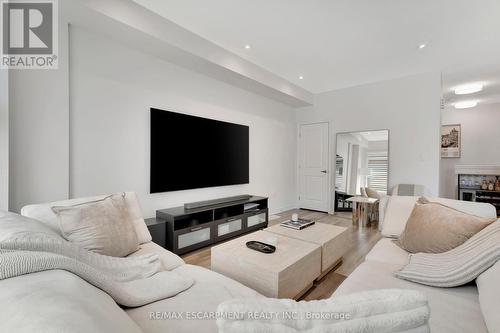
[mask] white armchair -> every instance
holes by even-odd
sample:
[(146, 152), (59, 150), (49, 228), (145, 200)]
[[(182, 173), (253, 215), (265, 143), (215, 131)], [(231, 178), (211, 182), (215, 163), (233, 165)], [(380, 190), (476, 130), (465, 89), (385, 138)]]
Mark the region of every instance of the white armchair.
[(391, 195), (396, 196), (424, 196), (425, 194), (425, 188), (423, 185), (409, 184), (398, 184), (393, 187), (391, 191)]

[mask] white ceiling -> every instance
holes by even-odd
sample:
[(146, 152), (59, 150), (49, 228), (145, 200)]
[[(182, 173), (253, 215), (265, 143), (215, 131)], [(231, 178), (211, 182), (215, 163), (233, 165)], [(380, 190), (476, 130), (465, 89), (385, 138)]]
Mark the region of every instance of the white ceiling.
[[(479, 104), (493, 104), (500, 103), (500, 64), (496, 64), (494, 65), (489, 65), (469, 68), (451, 73), (443, 73), (443, 95), (445, 102), (445, 107), (453, 107), (453, 104), (457, 102), (472, 100), (478, 101)], [(477, 93), (466, 95), (455, 95), (454, 91), (456, 87), (472, 83), (479, 83), (483, 84), (483, 90)]]
[(365, 144), (369, 142), (375, 142), (388, 141), (389, 137), (389, 131), (387, 130), (376, 130), (376, 131), (354, 132), (346, 133), (342, 133), (338, 135), (345, 136), (353, 136), (358, 140), (361, 142), (365, 142)]
[(359, 132), (359, 133), (364, 139), (365, 140), (370, 142), (371, 141), (387, 141), (388, 139), (388, 130), (381, 130), (379, 131), (375, 131)]
[[(499, 62), (500, 56), (500, 0), (278, 0), (134, 0), (140, 4), (195, 33), (314, 93), (430, 71), (453, 71), (461, 68)], [(420, 51), (418, 44), (429, 44)], [(250, 50), (243, 48), (247, 44), (252, 45)], [(304, 80), (297, 79), (302, 75)]]

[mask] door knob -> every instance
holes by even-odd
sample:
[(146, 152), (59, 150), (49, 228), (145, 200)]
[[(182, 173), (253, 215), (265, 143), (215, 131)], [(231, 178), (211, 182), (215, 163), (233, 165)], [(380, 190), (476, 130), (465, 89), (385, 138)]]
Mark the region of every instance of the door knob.
[(328, 170), (322, 170), (321, 173), (325, 173), (326, 175), (327, 171)]

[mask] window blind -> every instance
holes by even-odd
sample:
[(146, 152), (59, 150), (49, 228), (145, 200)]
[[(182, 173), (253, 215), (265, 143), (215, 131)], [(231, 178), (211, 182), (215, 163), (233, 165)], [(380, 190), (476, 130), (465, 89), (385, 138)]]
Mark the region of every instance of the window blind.
[(335, 180), (336, 189), (344, 189), (343, 182), (343, 158), (338, 155), (337, 155), (336, 159)]
[(368, 154), (368, 168), (370, 172), (370, 176), (368, 178), (368, 186), (374, 190), (383, 192), (387, 193), (388, 167), (388, 160), (386, 152), (372, 152)]

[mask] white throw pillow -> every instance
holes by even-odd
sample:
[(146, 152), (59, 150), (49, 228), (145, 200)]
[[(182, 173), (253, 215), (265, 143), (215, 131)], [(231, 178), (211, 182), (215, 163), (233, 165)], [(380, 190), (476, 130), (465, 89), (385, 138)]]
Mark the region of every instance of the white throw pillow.
[(385, 213), (385, 216), (383, 222), (382, 235), (386, 237), (398, 238), (404, 230), (407, 222), (419, 197), (415, 196), (390, 196)]
[[(98, 196), (80, 198), (41, 204), (30, 205), (24, 206), (21, 210), (21, 215), (26, 216), (41, 221), (59, 233), (59, 222), (57, 217), (52, 210), (52, 207), (57, 206), (72, 206), (104, 199), (107, 195), (102, 195)], [(137, 235), (139, 243), (142, 244), (152, 241), (151, 235), (142, 216), (141, 208), (138, 201), (137, 196), (134, 192), (125, 192), (125, 198), (131, 219), (134, 225)]]
[(142, 244), (150, 242), (153, 239), (145, 223), (139, 201), (135, 192), (125, 192), (125, 199), (127, 206), (130, 218), (131, 219), (135, 229), (139, 243)]
[(385, 218), (385, 214), (389, 200), (390, 196), (389, 196), (385, 195), (387, 196), (382, 196), (382, 197), (379, 201), (379, 217), (378, 230), (381, 231), (382, 231), (384, 223)]
[(482, 313), (489, 332), (492, 333), (500, 333), (500, 317), (498, 314), (500, 307), (500, 262), (497, 263), (477, 277), (476, 282), (479, 295), (479, 301)]
[(138, 238), (128, 212), (124, 194), (114, 194), (100, 200), (72, 206), (52, 207), (52, 209), (59, 219), (59, 224), (61, 232), (64, 238), (90, 251), (105, 255), (116, 257), (123, 257), (138, 250), (139, 246)]

